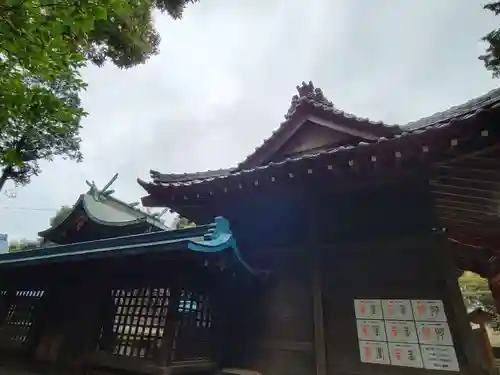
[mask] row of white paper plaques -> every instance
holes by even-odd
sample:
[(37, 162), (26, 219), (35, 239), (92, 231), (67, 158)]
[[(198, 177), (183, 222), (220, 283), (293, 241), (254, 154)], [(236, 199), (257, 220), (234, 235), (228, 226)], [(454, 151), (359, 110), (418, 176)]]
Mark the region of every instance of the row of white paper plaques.
[(372, 363), (450, 371), (459, 371), (459, 366), (442, 300), (401, 300), (355, 299), (354, 303), (361, 361), (365, 363)]

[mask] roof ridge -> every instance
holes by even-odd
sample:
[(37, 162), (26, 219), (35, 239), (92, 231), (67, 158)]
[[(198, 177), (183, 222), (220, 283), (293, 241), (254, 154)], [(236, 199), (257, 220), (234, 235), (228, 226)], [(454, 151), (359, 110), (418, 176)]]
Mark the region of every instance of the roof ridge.
[(484, 94), (469, 100), (464, 103), (453, 106), (447, 109), (433, 114), (429, 116), (425, 116), (400, 126), (402, 130), (413, 131), (424, 127), (433, 125), (442, 122), (448, 121), (452, 118), (474, 112), (475, 111), (480, 108), (486, 108), (494, 104), (498, 101), (500, 101), (500, 88), (497, 88), (490, 90)]
[[(393, 141), (412, 134), (420, 134), (425, 133), (434, 129), (444, 129), (455, 123), (456, 121), (465, 120), (478, 114), (484, 111), (500, 109), (500, 88), (498, 92), (499, 96), (496, 100), (492, 100), (485, 106), (480, 106), (471, 111), (459, 114), (446, 120), (438, 121), (428, 125), (413, 129), (409, 129), (393, 136), (389, 138), (381, 137), (374, 143), (360, 142), (356, 145), (340, 146), (309, 153), (305, 153), (297, 156), (291, 156), (279, 161), (272, 161), (263, 165), (247, 168), (243, 168), (229, 175), (212, 176), (203, 180), (178, 182), (177, 184), (171, 184), (178, 186), (186, 186), (199, 183), (209, 182), (218, 179), (222, 179), (268, 169), (268, 168), (275, 167), (308, 159), (315, 159), (324, 155), (330, 155), (352, 150), (359, 149), (366, 146), (375, 146), (381, 143)], [(170, 185), (168, 182), (166, 185)]]
[(315, 87), (311, 80), (307, 84), (303, 81), (300, 86), (296, 86), (298, 94), (293, 95), (292, 98), (289, 109), (285, 115), (285, 119), (260, 145), (255, 148), (254, 152), (246, 157), (242, 162), (238, 163), (238, 169), (242, 169), (250, 159), (272, 139), (286, 127), (293, 118), (296, 112), (305, 104), (311, 105), (316, 108), (319, 108), (327, 113), (330, 113), (350, 121), (355, 121), (359, 123), (386, 129), (393, 129), (397, 132), (401, 131), (400, 126), (387, 124), (382, 121), (374, 121), (364, 117), (360, 117), (348, 112), (336, 108), (331, 101), (326, 98), (321, 88)]
[[(350, 149), (356, 146), (342, 146), (330, 148), (315, 152), (305, 152), (299, 156), (291, 156), (277, 162), (270, 162), (260, 166), (250, 166), (246, 165), (255, 154), (261, 148), (286, 126), (300, 107), (307, 104), (326, 111), (330, 111), (336, 115), (362, 123), (379, 126), (388, 129), (385, 135), (376, 134), (379, 138), (377, 143), (396, 138), (400, 135), (426, 130), (438, 124), (450, 122), (454, 119), (473, 113), (481, 109), (486, 109), (500, 102), (500, 88), (493, 89), (482, 95), (455, 106), (451, 108), (403, 125), (390, 125), (380, 121), (376, 122), (366, 118), (362, 118), (338, 109), (325, 97), (321, 89), (315, 88), (310, 80), (308, 84), (303, 81), (301, 86), (297, 86), (298, 95), (293, 96), (290, 108), (285, 116), (285, 120), (272, 132), (271, 136), (264, 140), (261, 145), (255, 148), (254, 152), (237, 165), (237, 167), (202, 172), (179, 174), (162, 174), (157, 171), (152, 178), (154, 183), (162, 183), (180, 186), (191, 183), (222, 178), (256, 169), (266, 168), (272, 165), (281, 164), (298, 159), (311, 157), (324, 153), (334, 153), (346, 149)], [(369, 144), (360, 141), (359, 146)], [(141, 186), (145, 186), (147, 182), (141, 181)]]

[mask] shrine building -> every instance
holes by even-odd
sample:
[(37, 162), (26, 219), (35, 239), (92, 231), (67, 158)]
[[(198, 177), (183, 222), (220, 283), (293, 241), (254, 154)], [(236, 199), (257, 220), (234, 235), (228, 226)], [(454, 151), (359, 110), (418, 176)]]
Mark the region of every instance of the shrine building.
[[(227, 297), (240, 300), (240, 309), (228, 340), (225, 366), (251, 369), (266, 374), (361, 374), (424, 373), (437, 370), (477, 373), (484, 367), (473, 338), (457, 281), (462, 270), (471, 270), (489, 278), (494, 295), (498, 298), (499, 248), (500, 128), (495, 124), (500, 115), (500, 90), (494, 90), (469, 102), (405, 125), (396, 126), (361, 118), (336, 108), (313, 83), (302, 83), (292, 101), (284, 121), (256, 150), (234, 168), (181, 174), (151, 171), (151, 181), (138, 181), (148, 194), (141, 200), (145, 206), (168, 207), (196, 223), (203, 223), (220, 214), (229, 220), (242, 254), (252, 266), (270, 271), (269, 285), (253, 292)], [(421, 338), (393, 339), (390, 335), (374, 336), (367, 326), (379, 333), (389, 326), (391, 315), (385, 310), (395, 302), (410, 315), (395, 320), (411, 320), (409, 309), (428, 304), (433, 310), (445, 309), (424, 324), (413, 314), (415, 321), (400, 329), (434, 329), (437, 318), (440, 332), (446, 331), (446, 346), (428, 347), (440, 342)]]
[(484, 314), (467, 314), (456, 278), (466, 269), (487, 277), (500, 308), (499, 208), (500, 198), (500, 129), (495, 123), (500, 117), (500, 89), (463, 104), (405, 125), (391, 125), (360, 118), (336, 108), (313, 83), (301, 83), (282, 124), (264, 143), (234, 168), (183, 174), (152, 172), (150, 181), (138, 181), (148, 194), (141, 199), (144, 206), (168, 208), (198, 225), (171, 231), (156, 217), (112, 197), (109, 184), (101, 190), (89, 182), (90, 190), (79, 198), (68, 216), (40, 235), (47, 241), (42, 248), (0, 255), (0, 373), (21, 374), (264, 375), (419, 375), (448, 372), (474, 375), (492, 371), (490, 358), (472, 330), (470, 320), (486, 322)]

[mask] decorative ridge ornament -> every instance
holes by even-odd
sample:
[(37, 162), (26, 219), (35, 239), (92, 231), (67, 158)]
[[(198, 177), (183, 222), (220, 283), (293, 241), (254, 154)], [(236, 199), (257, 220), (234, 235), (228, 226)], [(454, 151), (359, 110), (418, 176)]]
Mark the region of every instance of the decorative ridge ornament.
[(86, 183), (89, 187), (89, 193), (93, 196), (96, 201), (98, 201), (105, 196), (109, 196), (113, 194), (115, 190), (108, 190), (111, 186), (117, 179), (119, 175), (120, 174), (116, 173), (115, 174), (107, 184), (101, 189), (97, 188), (95, 181), (89, 182), (87, 179)]
[(287, 120), (295, 112), (301, 100), (306, 99), (324, 107), (332, 109), (334, 108), (333, 103), (326, 98), (323, 92), (320, 88), (315, 88), (313, 82), (306, 83), (303, 81), (300, 86), (296, 86), (299, 95), (294, 95), (291, 102), (290, 107), (285, 117)]

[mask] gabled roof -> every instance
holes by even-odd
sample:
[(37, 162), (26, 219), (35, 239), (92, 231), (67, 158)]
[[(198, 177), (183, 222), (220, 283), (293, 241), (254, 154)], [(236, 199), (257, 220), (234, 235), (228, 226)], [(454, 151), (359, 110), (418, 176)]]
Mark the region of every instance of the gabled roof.
[[(181, 175), (163, 174), (156, 172), (151, 172), (152, 184), (138, 179), (139, 184), (149, 193), (158, 186), (180, 187), (234, 177), (304, 160), (309, 160), (345, 152), (355, 151), (371, 144), (375, 147), (388, 141), (396, 141), (408, 135), (420, 136), (434, 130), (444, 130), (454, 124), (458, 124), (471, 118), (483, 111), (498, 110), (500, 106), (500, 89), (493, 90), (475, 99), (449, 109), (401, 126), (390, 126), (380, 122), (373, 122), (338, 110), (325, 98), (320, 89), (315, 88), (311, 83), (307, 84), (303, 83), (299, 90), (299, 96), (294, 96), (291, 107), (285, 117), (286, 121), (252, 154), (241, 163), (236, 168)], [(299, 114), (306, 117), (317, 113), (312, 111), (320, 111), (324, 118), (328, 112), (336, 124), (348, 124), (353, 128), (371, 132), (377, 136), (376, 141), (366, 140), (360, 140), (356, 145), (339, 145), (329, 148), (307, 152), (278, 161), (272, 161), (258, 165), (252, 162), (256, 160), (258, 155), (284, 132), (293, 123), (292, 119)]]
[[(293, 134), (297, 130), (308, 122), (311, 122), (329, 127), (333, 130), (358, 138), (359, 141), (372, 142), (376, 141), (379, 137), (389, 137), (401, 132), (399, 128), (395, 126), (390, 126), (379, 121), (375, 122), (365, 118), (361, 118), (354, 115), (335, 108), (332, 102), (327, 99), (320, 88), (315, 88), (311, 81), (308, 83), (302, 82), (301, 86), (296, 87), (299, 95), (293, 95), (290, 107), (285, 117), (285, 121), (281, 123), (277, 130), (275, 130), (269, 138), (242, 162), (238, 165), (238, 169), (246, 169), (256, 167), (266, 162), (266, 158), (275, 151), (289, 139)], [(336, 146), (341, 146), (346, 144), (340, 144)]]
[[(39, 236), (47, 240), (59, 243), (58, 238), (70, 227), (75, 224), (75, 220), (80, 220), (82, 216), (100, 226), (115, 228), (122, 227), (133, 228), (132, 233), (151, 231), (166, 230), (170, 230), (158, 218), (118, 199), (112, 196), (113, 191), (105, 190), (99, 190), (93, 185), (88, 192), (79, 196), (76, 202), (63, 220), (59, 221), (56, 225), (43, 231), (39, 232)], [(111, 230), (111, 237), (113, 231)]]
[(328, 127), (335, 131), (355, 137), (358, 141), (373, 142), (382, 137), (390, 137), (402, 131), (396, 126), (390, 126), (379, 121), (375, 122), (366, 118), (362, 118), (335, 108), (331, 101), (327, 99), (320, 88), (315, 88), (312, 82), (304, 83), (296, 87), (298, 94), (293, 96), (288, 110), (285, 116), (285, 121), (250, 155), (236, 167), (232, 168), (181, 174), (166, 174), (153, 170), (149, 171), (154, 183), (183, 183), (196, 180), (202, 180), (217, 177), (229, 176), (242, 170), (253, 168), (265, 164), (268, 158), (289, 140), (299, 128), (310, 123)]
[(230, 250), (239, 264), (249, 272), (254, 273), (241, 257), (227, 220), (219, 217), (211, 224), (183, 229), (150, 233), (64, 245), (37, 248), (37, 249), (14, 253), (0, 254), (0, 268), (57, 262), (72, 262), (99, 258), (120, 257), (135, 255), (142, 255), (180, 250), (187, 250), (200, 253), (215, 253)]

